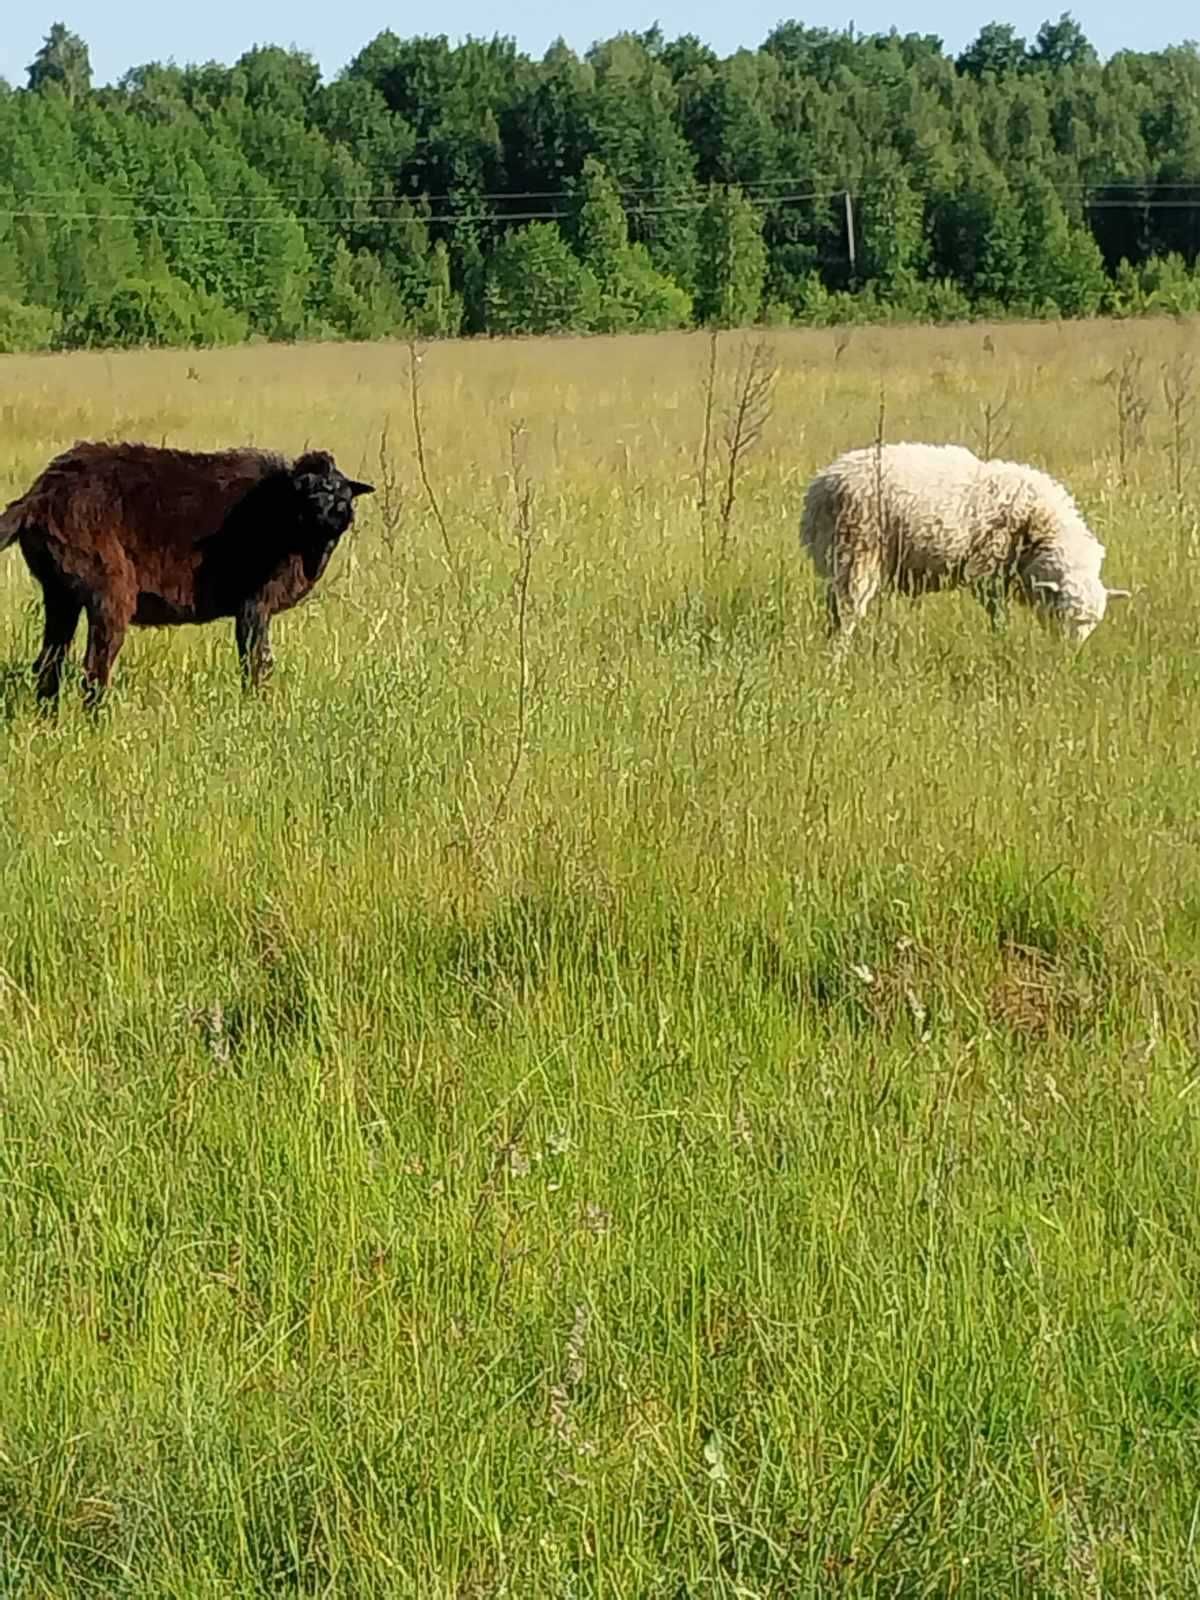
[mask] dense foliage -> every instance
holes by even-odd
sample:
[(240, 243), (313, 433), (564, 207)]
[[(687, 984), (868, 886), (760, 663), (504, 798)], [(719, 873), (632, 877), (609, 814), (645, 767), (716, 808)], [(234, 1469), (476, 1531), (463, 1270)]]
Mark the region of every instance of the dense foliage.
[(720, 59), (695, 36), (620, 35), (578, 57), (560, 42), (535, 62), (509, 42), (378, 36), (329, 84), (308, 56), (276, 48), (253, 49), (232, 66), (139, 66), (112, 88), (93, 88), (86, 44), (57, 23), (29, 69), (27, 88), (0, 87), (0, 348), (229, 342), (237, 339), (657, 328), (691, 324), (1016, 314), (1072, 316), (1200, 308), (1200, 53), (1190, 44), (1154, 53), (1121, 52), (1104, 64), (1068, 15), (1025, 42), (1007, 25), (990, 23), (956, 61), (932, 35), (859, 35), (781, 23), (760, 48)]

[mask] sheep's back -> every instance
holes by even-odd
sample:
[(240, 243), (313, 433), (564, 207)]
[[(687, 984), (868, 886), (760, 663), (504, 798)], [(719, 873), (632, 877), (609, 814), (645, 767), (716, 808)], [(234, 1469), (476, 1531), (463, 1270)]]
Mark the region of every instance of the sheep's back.
[(802, 542), (823, 574), (831, 573), (833, 544), (858, 550), (865, 556), (886, 557), (889, 564), (899, 559), (912, 572), (941, 573), (963, 559), (971, 547), (972, 534), (967, 507), (982, 464), (969, 450), (954, 445), (899, 444), (855, 449), (836, 459), (812, 481), (806, 499), (801, 531)]
[(218, 534), (234, 510), (264, 481), (287, 468), (283, 458), (271, 452), (249, 449), (209, 452), (178, 451), (139, 444), (79, 442), (53, 459), (12, 511), (24, 526), (53, 530), (57, 539), (68, 547), (85, 548), (115, 542), (138, 567), (187, 558), (199, 543)]

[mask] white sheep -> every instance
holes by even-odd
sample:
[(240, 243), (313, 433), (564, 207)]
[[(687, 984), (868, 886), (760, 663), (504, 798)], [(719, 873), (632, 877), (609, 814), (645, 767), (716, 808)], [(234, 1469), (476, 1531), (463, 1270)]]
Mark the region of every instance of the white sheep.
[(828, 465), (808, 486), (799, 535), (819, 574), (827, 580), (830, 627), (844, 645), (879, 590), (886, 586), (910, 595), (966, 586), (977, 593), (995, 623), (1010, 590), (1079, 643), (1085, 640), (1104, 617), (1109, 599), (1127, 598), (1130, 591), (1107, 589), (1099, 576), (1106, 550), (1090, 531), (1068, 490), (1046, 473), (1024, 464), (980, 459), (961, 446), (901, 443), (852, 449)]

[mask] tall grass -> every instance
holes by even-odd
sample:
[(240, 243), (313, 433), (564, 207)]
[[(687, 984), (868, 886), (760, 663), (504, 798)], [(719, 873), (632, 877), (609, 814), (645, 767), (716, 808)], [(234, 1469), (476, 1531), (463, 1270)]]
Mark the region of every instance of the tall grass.
[[(1130, 329), (1045, 327), (853, 333), (780, 336), (773, 417), (740, 483), (725, 560), (705, 572), (695, 506), (708, 350), (704, 337), (442, 346), (424, 352), (419, 391), (426, 470), (446, 523), (438, 529), (413, 451), (408, 351), (386, 346), (4, 361), (0, 491), (18, 491), (53, 450), (79, 435), (332, 448), (347, 471), (378, 478), (382, 429), (394, 494), (368, 503), (313, 600), (277, 625), (277, 678), (260, 701), (240, 694), (230, 627), (133, 635), (98, 726), (71, 701), (54, 724), (36, 717), (23, 673), (38, 633), (32, 586), (14, 553), (0, 568), (0, 1594), (6, 1596), (401, 1596), (1188, 1595), (1200, 1586), (1200, 1181), (1197, 549), (1179, 438), (1161, 404), (1117, 451), (1112, 384)], [(799, 503), (810, 470), (874, 433), (883, 388), (889, 436), (967, 442), (1004, 401), (1005, 452), (1066, 477), (1109, 550), (1108, 580), (1139, 591), (1075, 654), (1017, 615), (997, 634), (965, 597), (882, 605), (831, 674), (818, 592), (796, 549)], [(1191, 323), (1133, 329), (1148, 376), (1197, 345)], [(526, 426), (516, 502), (512, 425)]]

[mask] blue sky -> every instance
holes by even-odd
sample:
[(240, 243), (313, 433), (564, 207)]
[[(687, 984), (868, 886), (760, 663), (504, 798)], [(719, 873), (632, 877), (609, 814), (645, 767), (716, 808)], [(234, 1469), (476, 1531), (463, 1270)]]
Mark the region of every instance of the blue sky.
[[(313, 0), (299, 7), (294, 0), (210, 0), (198, 6), (142, 5), (117, 0), (57, 0), (51, 7), (13, 2), (0, 30), (0, 76), (22, 85), (26, 67), (52, 22), (60, 19), (87, 40), (97, 81), (112, 81), (133, 65), (173, 58), (180, 63), (214, 59), (229, 62), (255, 43), (294, 45), (311, 52), (330, 76), (375, 34), (388, 27), (402, 35), (431, 32), (514, 35), (523, 49), (539, 55), (559, 33), (579, 50), (622, 29), (643, 29), (657, 19), (667, 36), (694, 31), (721, 52), (758, 44), (781, 16), (798, 16), (810, 25), (841, 27), (852, 21), (862, 32), (888, 29), (937, 33), (955, 53), (990, 19), (1010, 21), (1031, 38), (1046, 15), (1058, 16), (1066, 0), (972, 0), (970, 7), (947, 0), (767, 0), (689, 0), (644, 0), (516, 0), (504, 7), (477, 0), (443, 0), (438, 6), (414, 8), (372, 0)], [(1175, 0), (1146, 0), (1134, 8), (1120, 0), (1095, 0), (1070, 7), (1103, 56), (1121, 48), (1154, 49), (1200, 32), (1200, 21)]]

